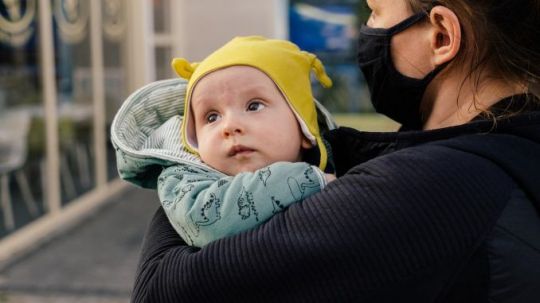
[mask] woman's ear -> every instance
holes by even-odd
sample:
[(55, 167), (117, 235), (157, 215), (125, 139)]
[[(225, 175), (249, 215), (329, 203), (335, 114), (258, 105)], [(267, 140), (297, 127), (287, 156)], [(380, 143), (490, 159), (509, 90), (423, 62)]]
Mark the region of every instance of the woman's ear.
[(461, 44), (461, 26), (459, 20), (454, 12), (446, 7), (442, 6), (436, 6), (431, 9), (429, 17), (433, 28), (433, 31), (431, 39), (431, 45), (433, 52), (432, 62), (434, 66), (439, 66), (452, 60), (458, 54)]

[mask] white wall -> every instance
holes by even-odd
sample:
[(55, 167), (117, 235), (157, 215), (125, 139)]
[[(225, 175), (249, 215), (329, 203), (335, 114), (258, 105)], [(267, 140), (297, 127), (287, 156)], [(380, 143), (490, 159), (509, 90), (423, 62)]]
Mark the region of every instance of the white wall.
[(288, 0), (173, 0), (173, 28), (175, 32), (176, 48), (172, 56), (179, 57), (184, 57), (191, 61), (197, 61), (202, 59), (235, 36), (254, 35), (261, 35), (273, 38), (287, 38), (287, 12)]

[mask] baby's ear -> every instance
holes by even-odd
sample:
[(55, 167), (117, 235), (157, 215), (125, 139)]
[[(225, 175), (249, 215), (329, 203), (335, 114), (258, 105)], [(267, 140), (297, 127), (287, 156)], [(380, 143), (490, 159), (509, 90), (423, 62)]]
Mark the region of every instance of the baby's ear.
[(304, 136), (302, 136), (301, 148), (302, 147), (304, 149), (309, 149), (313, 147), (313, 145), (309, 139), (308, 139)]

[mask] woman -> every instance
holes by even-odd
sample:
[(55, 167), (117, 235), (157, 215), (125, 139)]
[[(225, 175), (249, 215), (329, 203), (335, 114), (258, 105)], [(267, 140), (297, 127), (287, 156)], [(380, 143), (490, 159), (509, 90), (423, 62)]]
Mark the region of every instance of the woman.
[(332, 145), (338, 178), (323, 191), (277, 215), (255, 230), (211, 243), (199, 250), (186, 246), (176, 234), (161, 210), (156, 213), (145, 239), (133, 295), (133, 302), (285, 301), (450, 302), (536, 302), (540, 296), (540, 159), (540, 101), (534, 93), (540, 79), (540, 0), (447, 0), (435, 1), (413, 0), (368, 0), (372, 13), (366, 25), (360, 30), (358, 59), (371, 91), (375, 109), (404, 124), (398, 133), (366, 133), (344, 128), (332, 131), (326, 136)]

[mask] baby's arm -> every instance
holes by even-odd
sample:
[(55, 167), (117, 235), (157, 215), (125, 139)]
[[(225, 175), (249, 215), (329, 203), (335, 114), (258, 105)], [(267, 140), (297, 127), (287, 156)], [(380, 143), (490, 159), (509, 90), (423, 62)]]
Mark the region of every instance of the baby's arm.
[(176, 230), (188, 244), (200, 247), (218, 239), (250, 229), (260, 224), (292, 203), (302, 200), (322, 189), (326, 183), (324, 173), (315, 167), (303, 162), (294, 163), (284, 162), (278, 162), (253, 172), (242, 173), (235, 176), (224, 176), (195, 167), (184, 165), (179, 165), (167, 168), (161, 173), (158, 182), (158, 194), (164, 209), (171, 223)]

